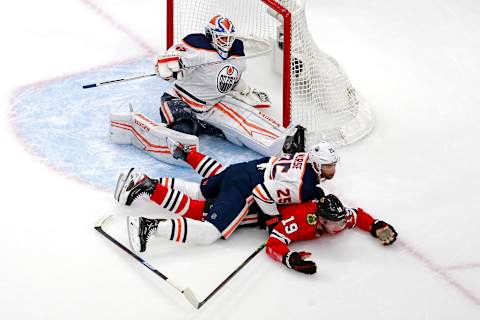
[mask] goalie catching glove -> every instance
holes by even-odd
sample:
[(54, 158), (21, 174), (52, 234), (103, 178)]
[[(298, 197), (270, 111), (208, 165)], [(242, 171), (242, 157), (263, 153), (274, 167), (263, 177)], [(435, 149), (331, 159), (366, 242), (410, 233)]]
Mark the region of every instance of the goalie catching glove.
[(303, 251), (300, 252), (290, 251), (283, 256), (282, 263), (286, 265), (289, 268), (302, 273), (307, 274), (312, 274), (316, 273), (316, 266), (315, 262), (304, 259), (312, 255), (311, 253)]
[(370, 231), (371, 235), (380, 240), (383, 244), (384, 245), (389, 245), (393, 243), (396, 239), (398, 234), (392, 226), (385, 222), (380, 220), (376, 220), (372, 225)]
[(165, 54), (158, 57), (155, 66), (155, 71), (158, 76), (165, 80), (169, 80), (173, 78), (179, 80), (183, 78), (183, 69), (182, 71), (183, 66), (180, 58), (178, 55), (170, 54)]
[(237, 84), (233, 89), (233, 90), (229, 92), (229, 95), (236, 99), (241, 101), (256, 108), (271, 108), (271, 102), (267, 94), (267, 93), (253, 89), (247, 84), (244, 80), (240, 79)]

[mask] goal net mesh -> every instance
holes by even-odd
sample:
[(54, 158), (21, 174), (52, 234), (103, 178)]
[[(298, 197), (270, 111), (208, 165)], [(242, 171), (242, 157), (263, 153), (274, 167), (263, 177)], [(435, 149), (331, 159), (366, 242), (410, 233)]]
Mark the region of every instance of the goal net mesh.
[[(338, 145), (350, 144), (366, 136), (373, 127), (373, 117), (369, 107), (352, 86), (345, 73), (335, 59), (319, 50), (309, 31), (305, 14), (305, 0), (168, 0), (173, 8), (172, 24), (173, 30), (173, 43), (177, 43), (188, 34), (204, 32), (205, 26), (211, 17), (217, 14), (225, 15), (234, 23), (238, 37), (244, 40), (247, 50), (256, 43), (247, 39), (255, 39), (271, 45), (272, 67), (264, 66), (270, 70), (276, 69), (283, 79), (283, 106), (274, 106), (274, 108), (281, 108), (284, 125), (299, 124), (307, 128), (307, 145), (311, 145), (321, 140), (326, 140)], [(289, 61), (285, 61), (285, 51), (289, 49)], [(285, 31), (288, 26), (287, 19), (290, 19), (290, 29)], [(285, 8), (289, 15), (284, 18), (285, 14)]]

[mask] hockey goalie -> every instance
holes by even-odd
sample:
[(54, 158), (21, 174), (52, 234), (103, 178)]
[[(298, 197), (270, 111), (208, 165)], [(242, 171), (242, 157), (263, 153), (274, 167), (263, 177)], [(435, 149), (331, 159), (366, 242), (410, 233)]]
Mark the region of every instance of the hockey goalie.
[(173, 86), (162, 95), (159, 111), (163, 123), (157, 123), (140, 113), (135, 113), (132, 108), (130, 113), (112, 113), (110, 135), (112, 142), (120, 144), (132, 144), (159, 160), (178, 165), (185, 165), (172, 157), (167, 145), (167, 137), (198, 150), (199, 144), (198, 136), (204, 134), (222, 137), (236, 145), (244, 146), (266, 156), (303, 152), (305, 147), (305, 129), (298, 125), (285, 128), (258, 109), (270, 107), (270, 100), (267, 94), (252, 88), (241, 77), (246, 68), (246, 58), (242, 41), (237, 39), (234, 25), (228, 18), (218, 15), (210, 20), (205, 29), (205, 33), (189, 34), (179, 43), (170, 48), (156, 60), (155, 70), (159, 77), (173, 82)]
[(160, 116), (168, 128), (187, 134), (197, 136), (201, 134), (220, 136), (237, 145), (243, 145), (265, 156), (277, 155), (282, 152), (291, 153), (304, 151), (304, 129), (298, 126), (285, 129), (278, 123), (257, 109), (270, 107), (271, 103), (267, 94), (250, 87), (241, 77), (246, 68), (246, 60), (243, 41), (236, 38), (235, 25), (226, 17), (217, 14), (208, 22), (204, 33), (189, 34), (181, 42), (168, 49), (166, 53), (158, 57), (155, 67), (158, 76), (166, 80), (174, 80), (173, 87), (165, 92), (161, 99)]

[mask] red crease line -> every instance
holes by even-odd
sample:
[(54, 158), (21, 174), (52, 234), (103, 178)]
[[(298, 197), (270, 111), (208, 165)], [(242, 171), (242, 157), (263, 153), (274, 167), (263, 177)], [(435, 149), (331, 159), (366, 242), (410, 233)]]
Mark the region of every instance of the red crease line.
[(442, 268), (433, 263), (429, 258), (424, 255), (420, 253), (412, 247), (401, 240), (397, 240), (398, 244), (408, 253), (415, 258), (421, 262), (429, 269), (440, 276), (451, 286), (455, 288), (472, 301), (476, 304), (480, 306), (480, 299), (473, 293), (455, 280), (445, 272), (445, 268)]

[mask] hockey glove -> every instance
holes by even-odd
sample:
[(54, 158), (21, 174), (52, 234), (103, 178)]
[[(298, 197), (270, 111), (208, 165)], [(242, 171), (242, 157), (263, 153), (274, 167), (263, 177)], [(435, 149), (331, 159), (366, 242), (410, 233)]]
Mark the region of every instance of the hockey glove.
[(296, 128), (294, 135), (290, 135), (286, 137), (284, 143), (283, 148), (283, 152), (286, 154), (292, 154), (300, 152), (305, 152), (305, 128), (299, 125), (298, 125), (294, 128)]
[(234, 98), (256, 108), (267, 108), (271, 107), (271, 101), (267, 93), (251, 88), (244, 80), (240, 78), (237, 82), (235, 86), (228, 94)]
[(370, 232), (374, 237), (379, 239), (383, 244), (384, 245), (389, 245), (393, 243), (396, 239), (398, 234), (392, 226), (385, 222), (380, 220), (376, 220), (372, 225), (370, 231)]
[(266, 227), (267, 230), (270, 235), (274, 229), (279, 222), (280, 222), (281, 218), (281, 216), (279, 215), (271, 216), (271, 217), (265, 221)]
[(259, 209), (257, 204), (254, 202), (249, 209), (249, 212), (251, 212), (251, 207), (253, 206), (257, 208), (258, 208), (257, 214), (258, 220), (258, 226), (260, 229), (267, 230), (269, 234), (271, 233), (277, 224), (281, 221), (281, 216), (279, 215), (280, 214), (271, 216), (264, 213)]
[(298, 252), (290, 251), (283, 256), (282, 263), (286, 265), (289, 268), (302, 273), (307, 274), (312, 274), (316, 273), (316, 266), (315, 262), (304, 259), (312, 255), (311, 253), (302, 251)]
[(155, 71), (158, 76), (165, 80), (169, 80), (173, 78), (179, 80), (183, 78), (182, 63), (179, 56), (171, 54), (164, 54), (166, 55), (159, 56), (156, 61), (155, 67)]

